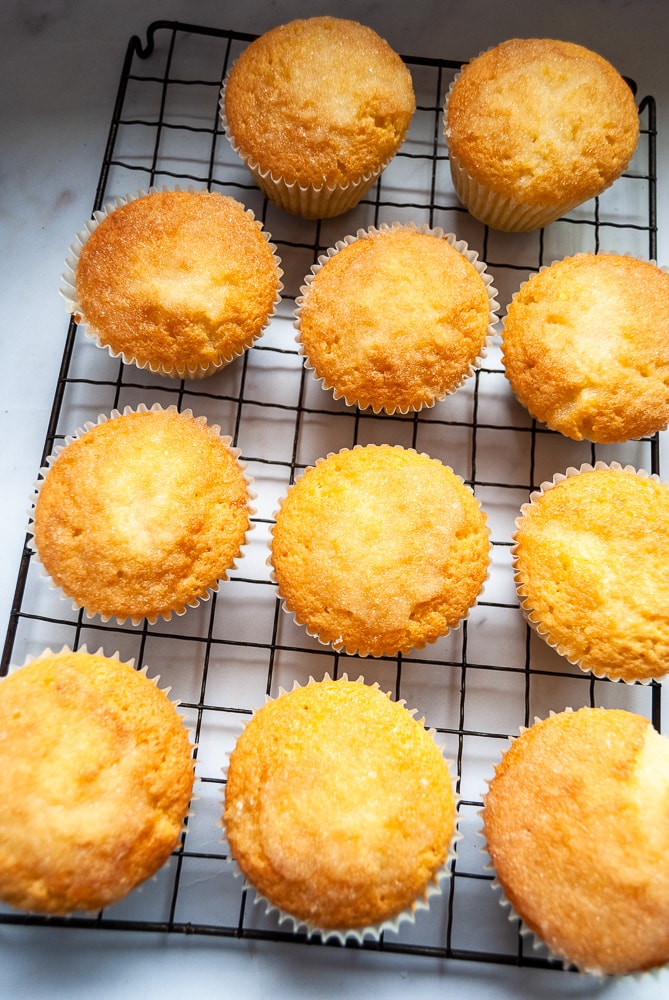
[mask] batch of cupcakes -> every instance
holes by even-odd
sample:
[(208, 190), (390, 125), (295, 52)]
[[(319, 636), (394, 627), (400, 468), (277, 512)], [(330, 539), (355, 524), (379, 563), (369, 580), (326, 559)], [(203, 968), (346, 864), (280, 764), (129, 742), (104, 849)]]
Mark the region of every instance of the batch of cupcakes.
[[(284, 690), (255, 710), (228, 759), (221, 817), (232, 863), (261, 900), (294, 928), (345, 943), (395, 929), (444, 888), (458, 837), (456, 778), (424, 719), (376, 686), (342, 676)], [(157, 871), (180, 844), (193, 790), (193, 746), (176, 706), (143, 669), (85, 649), (47, 651), (0, 682), (0, 898), (16, 908), (53, 915), (100, 909), (118, 900)], [(590, 975), (623, 975), (661, 968), (669, 958), (669, 743), (641, 716), (622, 710), (581, 707), (538, 720), (512, 740), (484, 794), (483, 831), (500, 901), (552, 955)], [(254, 503), (253, 482), (231, 438), (198, 414), (155, 405), (106, 414), (68, 437), (39, 475), (31, 521), (33, 551), (50, 583), (87, 615), (134, 623), (185, 614), (217, 590), (243, 553)], [(466, 618), (489, 576), (490, 540), (485, 513), (470, 487), (449, 467), (408, 447), (369, 444), (323, 456), (289, 487), (276, 512), (266, 566), (286, 613), (322, 644), (365, 657), (407, 653), (443, 637)], [(96, 344), (127, 363), (173, 378), (204, 378), (237, 360), (263, 333), (281, 297), (283, 271), (270, 235), (240, 201), (208, 190), (172, 189), (133, 194), (95, 214), (73, 246), (64, 291), (70, 311)], [(294, 313), (300, 354), (325, 390), (352, 406), (386, 413), (419, 411), (455, 392), (479, 367), (498, 319), (497, 293), (484, 263), (455, 233), (399, 222), (341, 236), (305, 277)], [(444, 100), (444, 131), (456, 193), (474, 217), (496, 229), (519, 232), (541, 228), (617, 181), (638, 145), (638, 114), (630, 88), (608, 61), (579, 45), (548, 39), (513, 39), (482, 52), (461, 69)], [(315, 219), (343, 215), (358, 202), (398, 151), (416, 107), (411, 76), (402, 59), (370, 28), (340, 18), (314, 17), (278, 26), (244, 49), (223, 84), (220, 106), (224, 133), (269, 199), (293, 214)], [(669, 487), (642, 469), (600, 463), (557, 471), (520, 510), (513, 542), (514, 572), (522, 612), (549, 645), (584, 672), (632, 684), (662, 678), (669, 664)], [(503, 361), (511, 389), (533, 417), (570, 439), (614, 443), (654, 434), (669, 421), (669, 275), (656, 263), (614, 253), (581, 253), (543, 268), (518, 288), (502, 321)]]

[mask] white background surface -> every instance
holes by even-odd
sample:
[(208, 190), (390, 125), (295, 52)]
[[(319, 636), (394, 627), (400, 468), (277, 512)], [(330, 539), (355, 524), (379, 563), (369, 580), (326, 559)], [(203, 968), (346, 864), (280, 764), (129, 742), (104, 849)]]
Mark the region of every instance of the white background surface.
[[(279, 3), (248, 0), (241, 3), (171, 0), (3, 0), (0, 10), (0, 426), (4, 476), (0, 493), (0, 618), (4, 635), (24, 536), (32, 482), (36, 477), (67, 325), (65, 311), (58, 293), (64, 257), (75, 233), (90, 214), (123, 57), (130, 34), (144, 35), (149, 22), (163, 18), (257, 33), (293, 17), (327, 13), (351, 17), (371, 25), (403, 54), (464, 60), (500, 40), (517, 35), (542, 35), (575, 40), (597, 50), (638, 83), (638, 95), (653, 94), (658, 104), (659, 263), (669, 264), (669, 96), (667, 7), (663, 0), (563, 0), (559, 3), (415, 0), (398, 2)], [(532, 998), (537, 996), (665, 998), (669, 993), (669, 975), (601, 984), (578, 976), (326, 949), (213, 940), (0, 927), (0, 997), (14, 998), (227, 997), (366, 997), (375, 992), (386, 997)]]

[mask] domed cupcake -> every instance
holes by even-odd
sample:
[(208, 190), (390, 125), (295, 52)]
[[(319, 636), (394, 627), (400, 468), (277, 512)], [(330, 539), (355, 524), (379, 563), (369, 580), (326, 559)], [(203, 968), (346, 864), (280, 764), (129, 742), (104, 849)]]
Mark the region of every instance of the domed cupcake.
[(63, 292), (70, 311), (96, 343), (124, 361), (169, 377), (200, 378), (215, 373), (249, 348), (261, 334), (273, 314), (280, 295), (282, 272), (269, 237), (251, 211), (229, 196), (207, 191), (163, 190), (119, 200), (94, 216), (73, 246)]
[(455, 829), (455, 796), (448, 766), (431, 733), (401, 703), (392, 701), (376, 686), (325, 677), (266, 702), (247, 723), (230, 756), (225, 795), (224, 826), (232, 857), (256, 892), (297, 928), (306, 925), (307, 932), (340, 939), (374, 937), (408, 919), (439, 889), (439, 881), (447, 875), (447, 863)]
[(568, 710), (537, 722), (515, 739), (497, 767), (484, 801), (484, 834), (496, 877), (512, 910), (552, 953), (583, 972), (600, 976), (629, 974), (664, 966), (669, 958), (669, 741), (658, 734), (644, 717), (616, 709), (583, 708), (575, 712)]
[(464, 242), (438, 228), (408, 224), (364, 229), (338, 243), (313, 267), (297, 300), (296, 320), (299, 348), (325, 388), (332, 388), (336, 398), (344, 397), (347, 404), (389, 413), (415, 411), (434, 404), (459, 387), (480, 364), (496, 319), (496, 293), (486, 267)]
[(584, 670), (614, 680), (647, 682), (669, 673), (669, 487), (648, 475), (620, 465), (599, 463), (557, 475), (525, 504), (516, 523), (513, 551), (515, 579), (522, 607), (539, 634), (564, 657)]
[(582, 253), (557, 261), (530, 277), (514, 295), (503, 324), (503, 358), (506, 377), (519, 400), (533, 416), (567, 437), (610, 444), (640, 438), (666, 428), (669, 421), (669, 273), (654, 264), (625, 255)]
[(392, 655), (424, 647), (460, 624), (476, 601), (488, 574), (490, 542), (486, 519), (470, 488), (448, 467), (426, 455), (397, 446), (369, 445), (344, 450), (320, 460), (291, 486), (281, 502), (272, 531), (270, 564), (284, 607), (312, 635), (336, 648), (363, 655)]
[(290, 212), (309, 218), (333, 217), (355, 206), (401, 147), (415, 109), (415, 96), (410, 72), (398, 54), (373, 29), (348, 19), (327, 16), (300, 18), (274, 28), (253, 41), (237, 58), (224, 84), (221, 100), (222, 122), (228, 138), (268, 198)]
[(48, 651), (0, 680), (0, 898), (15, 908), (47, 914), (68, 914), (78, 910), (91, 911), (110, 906), (157, 872), (179, 845), (193, 787), (193, 760), (188, 734), (172, 701), (144, 674), (113, 657), (65, 649), (55, 654)]
[(513, 38), (493, 47), (467, 63), (451, 85), (445, 105), (445, 134), (456, 195), (474, 217), (494, 228), (509, 231), (527, 231), (543, 227), (608, 188), (626, 169), (637, 146), (639, 134), (638, 114), (631, 88), (613, 66), (599, 54), (572, 42), (541, 38)]
[(250, 526), (250, 484), (239, 461), (239, 454), (216, 426), (174, 407), (164, 410), (159, 407), (115, 414), (68, 441), (55, 456), (38, 484), (32, 527), (34, 548), (48, 576), (86, 614), (137, 622), (145, 617), (151, 622), (180, 613), (206, 599), (236, 562)]

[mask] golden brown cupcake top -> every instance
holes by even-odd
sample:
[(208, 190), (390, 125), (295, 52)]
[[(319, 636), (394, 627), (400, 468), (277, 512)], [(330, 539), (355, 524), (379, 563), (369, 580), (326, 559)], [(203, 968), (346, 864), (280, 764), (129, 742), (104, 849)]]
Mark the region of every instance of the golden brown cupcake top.
[(471, 260), (463, 244), (461, 250), (438, 231), (423, 232), (412, 226), (373, 229), (337, 249), (314, 274), (298, 304), (297, 323), (302, 350), (317, 376), (351, 404), (387, 411), (417, 409), (430, 405), (457, 388), (472, 371), (482, 353), (495, 315), (486, 280)]
[(446, 860), (455, 825), (455, 800), (448, 766), (431, 735), (401, 703), (394, 702), (377, 688), (356, 681), (326, 679), (294, 690), (266, 703), (247, 724), (231, 755), (226, 790), (224, 825), (232, 854), (246, 878), (273, 905), (317, 929), (360, 929), (388, 920), (423, 898)]
[(545, 942), (551, 951), (587, 973), (620, 975), (664, 965), (669, 958), (669, 741), (659, 735), (645, 718), (622, 710), (585, 708), (548, 717), (521, 733), (503, 757), (484, 800), (484, 832), (495, 873), (508, 900), (518, 916)]
[(34, 512), (34, 543), (39, 559), (53, 581), (91, 615), (132, 619), (168, 617), (207, 596), (233, 565), (250, 524), (249, 487), (235, 452), (212, 425), (172, 408), (124, 413), (96, 425), (66, 445), (56, 457), (40, 485)]
[(665, 428), (669, 420), (669, 274), (654, 264), (623, 255), (582, 253), (556, 262), (530, 277), (513, 297), (503, 328), (503, 357), (506, 375), (517, 397), (533, 416), (572, 439), (609, 443), (639, 438)]
[(141, 882), (155, 873), (178, 845), (193, 788), (193, 765), (187, 731), (173, 704), (155, 684), (127, 663), (98, 654), (65, 651), (45, 654), (0, 681), (0, 898), (15, 907), (50, 914), (99, 909), (120, 899)]
[(638, 115), (632, 92), (617, 70), (603, 57), (576, 43), (549, 39), (509, 39), (474, 58), (464, 67), (448, 98), (446, 133), (448, 144), (467, 173), (502, 197), (520, 200), (525, 204), (580, 203), (602, 192), (625, 170), (637, 146), (639, 131)]
[(612, 466), (593, 468), (559, 480), (523, 508), (515, 533), (514, 564), (517, 587), (524, 608), (542, 636), (566, 658), (593, 673), (630, 682), (665, 676), (669, 667), (669, 487), (652, 478), (639, 475), (633, 470)]
[(273, 530), (271, 561), (278, 589), (288, 611), (322, 642), (365, 655), (395, 654), (424, 646), (460, 623), (476, 600), (488, 573), (489, 539), (485, 518), (472, 492), (451, 469), (434, 459), (400, 447), (370, 445), (341, 451), (317, 462), (291, 487), (281, 503)]
[(264, 232), (250, 211), (232, 197), (205, 191), (156, 191), (115, 208), (91, 231), (81, 248), (75, 270), (76, 316), (103, 346), (139, 365), (164, 374), (187, 377), (210, 373), (248, 348), (261, 333), (273, 311), (281, 288), (280, 269)]
[(391, 47), (370, 28), (351, 20), (327, 16), (297, 19), (266, 32), (248, 46), (234, 63), (225, 86), (224, 107), (230, 133), (240, 150), (278, 179), (317, 187), (347, 184), (375, 171), (395, 154), (406, 134), (416, 104), (409, 70)]

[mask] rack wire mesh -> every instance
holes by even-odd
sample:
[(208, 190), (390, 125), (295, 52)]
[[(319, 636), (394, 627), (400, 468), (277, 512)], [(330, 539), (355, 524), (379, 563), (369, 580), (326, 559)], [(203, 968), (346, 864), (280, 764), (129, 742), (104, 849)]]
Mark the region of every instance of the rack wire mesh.
[[(493, 275), (503, 310), (520, 283), (545, 263), (578, 251), (614, 250), (656, 259), (656, 131), (654, 98), (639, 99), (641, 142), (629, 170), (606, 192), (540, 232), (514, 235), (492, 232), (466, 214), (454, 195), (442, 131), (442, 100), (461, 61), (406, 57), (417, 95), (417, 110), (402, 150), (359, 206), (342, 218), (313, 222), (291, 217), (267, 202), (227, 143), (218, 120), (219, 90), (226, 71), (253, 35), (162, 20), (149, 26), (146, 40), (129, 39), (93, 209), (126, 194), (156, 186), (193, 185), (231, 194), (252, 209), (271, 234), (283, 263), (285, 288), (279, 311), (261, 340), (244, 356), (207, 381), (166, 380), (114, 361), (70, 321), (41, 465), (59, 441), (100, 414), (129, 405), (174, 404), (205, 416), (231, 435), (256, 483), (256, 514), (246, 554), (213, 599), (173, 621), (122, 627), (78, 614), (45, 584), (26, 543), (19, 571), (0, 676), (46, 648), (89, 646), (145, 665), (171, 687), (196, 740), (196, 798), (181, 847), (157, 877), (119, 903), (95, 915), (47, 918), (0, 907), (0, 923), (159, 931), (303, 943), (252, 902), (228, 861), (220, 824), (224, 765), (244, 720), (269, 695), (323, 674), (363, 676), (417, 709), (437, 734), (458, 775), (460, 843), (447, 889), (416, 922), (363, 948), (483, 962), (548, 967), (555, 965), (543, 949), (529, 946), (497, 902), (480, 832), (481, 797), (501, 753), (518, 729), (552, 710), (596, 704), (639, 711), (661, 729), (661, 684), (627, 686), (598, 680), (568, 664), (528, 629), (518, 605), (511, 568), (511, 536), (520, 506), (541, 483), (571, 465), (611, 459), (659, 474), (659, 436), (614, 447), (569, 441), (533, 421), (514, 400), (505, 379), (496, 342), (480, 371), (453, 395), (430, 410), (412, 415), (375, 415), (334, 400), (304, 368), (293, 338), (292, 313), (301, 282), (318, 256), (342, 237), (366, 226), (408, 220), (442, 227), (478, 250)], [(400, 444), (440, 458), (470, 483), (488, 516), (492, 534), (492, 565), (485, 591), (464, 625), (428, 648), (404, 656), (361, 659), (318, 645), (281, 610), (266, 565), (269, 531), (279, 499), (298, 473), (326, 453), (366, 442)]]

